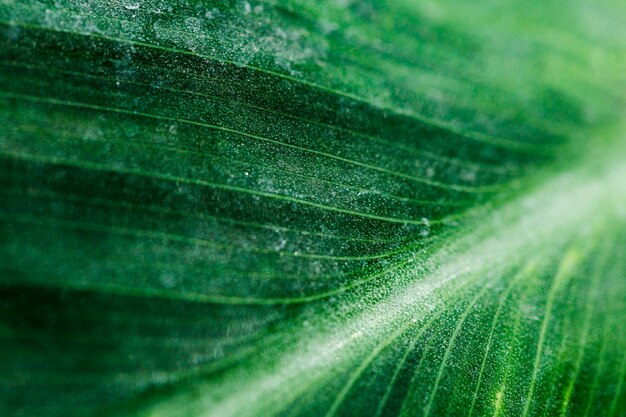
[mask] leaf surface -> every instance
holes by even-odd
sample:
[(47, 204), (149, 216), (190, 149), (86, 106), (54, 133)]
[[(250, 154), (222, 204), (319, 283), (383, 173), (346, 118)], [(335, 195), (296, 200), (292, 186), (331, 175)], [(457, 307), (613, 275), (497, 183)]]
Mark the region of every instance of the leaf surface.
[(543, 3), (372, 1), (361, 2), (140, 0), (6, 0), (0, 3), (0, 328), (0, 415), (15, 416), (623, 416), (626, 409), (626, 214), (624, 117), (626, 82), (626, 9), (616, 1), (550, 1)]

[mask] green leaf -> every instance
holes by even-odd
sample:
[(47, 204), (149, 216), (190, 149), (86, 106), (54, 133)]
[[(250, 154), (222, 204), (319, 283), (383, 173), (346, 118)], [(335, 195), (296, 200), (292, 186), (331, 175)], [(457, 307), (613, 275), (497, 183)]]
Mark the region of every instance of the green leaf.
[(0, 12), (0, 415), (7, 416), (585, 416), (626, 416), (626, 126), (626, 9), (618, 0), (530, 2), (370, 1), (2, 0)]

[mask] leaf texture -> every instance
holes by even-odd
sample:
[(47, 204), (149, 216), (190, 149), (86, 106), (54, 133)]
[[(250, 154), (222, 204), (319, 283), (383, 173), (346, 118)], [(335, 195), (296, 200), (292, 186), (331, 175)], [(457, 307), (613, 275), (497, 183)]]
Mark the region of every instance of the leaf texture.
[(624, 117), (626, 82), (626, 9), (617, 2), (550, 1), (543, 3), (372, 1), (359, 2), (140, 0), (4, 0), (0, 8), (0, 414), (10, 416), (624, 416), (626, 412), (626, 214)]

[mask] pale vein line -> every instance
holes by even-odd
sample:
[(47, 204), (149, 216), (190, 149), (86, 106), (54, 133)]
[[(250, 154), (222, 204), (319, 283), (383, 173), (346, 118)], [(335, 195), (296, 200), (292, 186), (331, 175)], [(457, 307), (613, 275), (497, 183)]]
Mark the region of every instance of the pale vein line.
[[(486, 283), (483, 288), (465, 308), (462, 314), (461, 323), (463, 322), (465, 318), (469, 313), (469, 311), (473, 308), (476, 301), (481, 298), (484, 293), (490, 288)], [(423, 361), (426, 355), (426, 350), (420, 360), (420, 361), (413, 374), (409, 387), (413, 386), (415, 378), (417, 377)], [(399, 415), (400, 416), (404, 415), (407, 403), (406, 402), (408, 395), (404, 399), (400, 410)], [(454, 335), (453, 338), (447, 343), (446, 352), (447, 352), (454, 340)], [(457, 324), (457, 327), (454, 332), (456, 335), (459, 324)], [(442, 369), (440, 366), (440, 370)], [(429, 345), (430, 347), (430, 340)]]
[[(555, 401), (556, 391), (557, 386), (556, 382), (556, 378), (559, 374), (556, 372), (550, 377), (547, 378), (550, 380), (549, 387), (549, 394), (547, 398), (544, 403), (543, 413), (542, 411), (541, 417), (546, 417), (546, 415), (551, 408), (553, 408), (552, 405)], [(556, 351), (555, 358), (555, 363), (560, 364), (564, 359), (563, 355), (566, 349), (567, 344), (568, 340), (567, 335), (570, 330), (568, 326), (564, 325), (563, 328), (563, 334), (561, 338), (560, 343)], [(560, 370), (560, 367), (556, 368)]]
[[(163, 180), (204, 186), (217, 189), (255, 195), (304, 205), (328, 211), (369, 219), (393, 223), (424, 225), (422, 220), (396, 218), (349, 210), (317, 203), (294, 197), (219, 183), (216, 183), (204, 180), (181, 177), (173, 175), (150, 172), (146, 172), (141, 170), (116, 167), (87, 161), (53, 157), (44, 157), (37, 155), (15, 152), (4, 152), (0, 151), (0, 156), (5, 156), (25, 160), (58, 165), (66, 165), (98, 171), (111, 172), (141, 176), (148, 178), (155, 178)], [(432, 220), (431, 224), (443, 223), (443, 220)]]
[[(459, 135), (463, 137), (484, 143), (488, 143), (512, 150), (531, 153), (539, 151), (546, 151), (549, 147), (521, 142), (500, 138), (477, 132), (470, 132), (435, 119), (431, 119), (413, 112), (402, 111), (397, 109), (373, 104), (360, 97), (349, 93), (331, 89), (309, 81), (293, 77), (270, 70), (246, 64), (245, 67), (270, 75), (314, 88), (323, 91), (350, 99), (367, 105), (376, 108), (412, 118), (418, 121)], [(18, 27), (83, 36), (89, 38), (101, 39), (119, 43), (143, 47), (207, 59), (215, 60), (237, 66), (242, 64), (225, 59), (219, 59), (187, 50), (168, 47), (135, 40), (118, 38), (108, 35), (92, 33), (74, 32), (66, 29), (54, 28), (36, 23), (0, 21), (0, 23), (7, 26)]]
[(440, 207), (454, 207), (463, 208), (465, 204), (471, 204), (471, 200), (438, 201), (418, 199), (404, 196), (380, 192), (372, 193), (370, 190), (352, 185), (319, 178), (291, 170), (263, 164), (241, 160), (204, 151), (198, 151), (184, 147), (145, 142), (144, 143), (107, 138), (102, 140), (93, 140), (85, 141), (81, 138), (70, 138), (70, 140), (83, 141), (89, 143), (95, 142), (120, 144), (126, 146), (137, 147), (143, 149), (147, 147), (160, 150), (169, 151), (185, 154), (210, 157), (214, 160), (221, 160), (241, 166), (247, 166), (256, 167), (282, 174), (288, 173), (294, 176), (321, 183), (340, 187), (354, 191), (358, 195), (371, 193), (375, 195), (402, 202), (410, 203), (417, 206), (422, 205)]
[[(336, 413), (354, 384), (373, 360), (390, 344), (410, 328), (412, 323), (407, 326), (403, 326), (391, 336), (391, 337), (380, 344), (361, 362), (359, 366), (351, 375), (349, 379), (335, 398), (335, 400), (325, 415), (325, 417), (333, 417)], [(417, 337), (421, 336), (442, 313), (444, 310), (440, 310), (431, 316), (420, 330)]]
[(608, 259), (608, 249), (611, 246), (607, 244), (605, 248), (603, 257), (597, 264), (592, 279), (591, 286), (585, 311), (583, 330), (578, 346), (578, 350), (573, 374), (569, 381), (564, 393), (564, 399), (561, 405), (560, 416), (565, 416), (568, 410), (569, 404), (574, 387), (579, 375), (582, 362), (584, 355), (584, 351), (587, 345), (589, 331), (591, 326), (591, 320), (594, 310), (594, 305), (597, 301), (596, 297), (598, 292), (598, 284), (601, 274)]
[(548, 294), (544, 315), (540, 332), (538, 344), (533, 366), (533, 370), (527, 395), (522, 415), (522, 417), (527, 417), (530, 407), (542, 356), (547, 330), (550, 323), (552, 311), (556, 296), (559, 291), (567, 282), (570, 278), (571, 274), (579, 261), (581, 255), (576, 249), (571, 248), (565, 255), (560, 265)]
[[(402, 367), (406, 361), (409, 355), (413, 350), (423, 332), (421, 332), (414, 336), (409, 345), (405, 350), (403, 355), (399, 362), (396, 364), (394, 372), (387, 386), (385, 393), (381, 399), (378, 403), (377, 411), (374, 417), (379, 417), (382, 413), (390, 395), (396, 380)], [(430, 336), (430, 337), (418, 364), (415, 369), (419, 369), (424, 358), (425, 357), (434, 336)], [(442, 313), (441, 311), (437, 318)]]
[(94, 198), (87, 198), (77, 194), (69, 193), (61, 193), (53, 191), (32, 188), (8, 187), (0, 186), (1, 193), (17, 196), (42, 199), (50, 199), (54, 201), (65, 201), (81, 203), (99, 206), (127, 209), (135, 211), (147, 211), (161, 214), (178, 215), (187, 218), (197, 218), (201, 220), (205, 220), (209, 219), (218, 222), (273, 231), (287, 232), (304, 235), (318, 236), (322, 238), (333, 239), (341, 241), (350, 241), (381, 244), (386, 243), (407, 241), (418, 236), (419, 233), (407, 235), (401, 239), (397, 237), (385, 239), (374, 239), (339, 235), (328, 233), (298, 229), (270, 224), (264, 224), (211, 215), (200, 212), (194, 212), (167, 208), (161, 206), (133, 203), (122, 200), (109, 199), (100, 197)]
[[(401, 336), (403, 332), (399, 330), (399, 331), (395, 332), (393, 336), (386, 339), (380, 344), (384, 344), (388, 345), (394, 341), (397, 337)], [(465, 284), (457, 286), (457, 287), (452, 289), (453, 293), (455, 291), (459, 291), (463, 288), (470, 284), (469, 283), (465, 283)], [(404, 326), (404, 331), (405, 331), (414, 325), (416, 325), (416, 322), (411, 322)], [(306, 390), (307, 390), (307, 386), (298, 386), (296, 392), (302, 392)], [(425, 325), (423, 326), (429, 326), (433, 325), (432, 320), (427, 320), (427, 322), (423, 324)], [(441, 304), (444, 306), (445, 302)], [(441, 313), (439, 312), (436, 314), (438, 315)], [(376, 347), (378, 348), (380, 345)], [(370, 354), (368, 357), (371, 356)], [(310, 385), (311, 383), (307, 384)], [(425, 328), (424, 331), (426, 330)]]
[(626, 350), (624, 350), (621, 367), (621, 371), (620, 371), (618, 384), (615, 390), (615, 392), (611, 402), (610, 409), (608, 416), (610, 417), (614, 416), (615, 412), (617, 411), (617, 407), (618, 403), (622, 398), (621, 394), (626, 376)]
[(34, 96), (6, 91), (0, 91), (0, 97), (4, 97), (65, 106), (70, 107), (96, 110), (160, 120), (185, 124), (231, 133), (252, 139), (306, 152), (352, 165), (379, 172), (436, 188), (471, 194), (493, 193), (503, 188), (501, 184), (473, 187), (442, 183), (376, 166), (325, 152), (320, 151), (248, 133), (235, 129), (189, 119), (185, 119), (119, 108), (45, 97)]
[[(590, 393), (587, 397), (587, 403), (585, 409), (584, 417), (587, 417), (591, 411), (591, 408), (594, 403), (593, 401), (597, 394), (600, 376), (604, 371), (606, 360), (607, 340), (609, 337), (609, 330), (611, 326), (609, 324), (609, 319), (605, 313), (603, 323), (603, 330), (601, 338), (602, 339), (599, 356), (599, 361), (595, 369), (593, 380)], [(624, 359), (624, 369), (621, 378), (621, 382), (626, 376), (626, 356)], [(620, 392), (616, 392), (615, 398), (619, 397)]]
[(487, 360), (492, 346), (495, 329), (499, 320), (501, 312), (505, 303), (518, 280), (528, 275), (536, 270), (536, 264), (530, 263), (520, 272), (518, 272), (510, 282), (505, 290), (502, 294), (499, 300), (496, 312), (495, 312), (490, 331), (486, 348), (481, 365), (477, 382), (469, 412), (468, 417), (472, 417), (477, 397), (482, 381)]
[(609, 326), (607, 324), (608, 320), (605, 316), (602, 325), (603, 330), (601, 336), (601, 344), (599, 354), (599, 359), (594, 371), (594, 374), (591, 386), (591, 390), (587, 398), (587, 402), (585, 408), (584, 417), (588, 417), (590, 412), (596, 396), (599, 383), (600, 376), (604, 371), (604, 367), (606, 359), (606, 353), (607, 341), (609, 334), (608, 330)]
[[(427, 355), (430, 351), (432, 345), (436, 340), (436, 334), (432, 334), (428, 336), (427, 341), (425, 345), (422, 349), (422, 353), (420, 359), (415, 367), (414, 373), (411, 380), (411, 384), (409, 384), (409, 389), (414, 380), (426, 359)], [(403, 416), (403, 410), (405, 409), (407, 400), (410, 396), (407, 392), (403, 398), (402, 403), (400, 409), (399, 416)]]
[[(399, 374), (409, 355), (413, 350), (419, 339), (418, 337), (414, 337), (410, 342), (409, 346), (405, 350), (403, 355), (396, 365), (394, 371), (390, 380), (387, 385), (384, 395), (378, 403), (377, 409), (376, 413), (374, 417), (380, 417), (389, 398), (393, 389), (396, 380)], [(421, 333), (418, 334), (421, 336)]]
[[(506, 355), (506, 362), (503, 368), (503, 379), (499, 390), (496, 394), (496, 401), (492, 417), (499, 417), (501, 411), (502, 401), (506, 391), (506, 385), (509, 375), (508, 371), (513, 357), (512, 353), (516, 345), (512, 345), (507, 348)], [(514, 341), (518, 339), (520, 329), (521, 315), (518, 309), (516, 310), (512, 339)], [(525, 297), (525, 292), (522, 290), (518, 304), (518, 308), (523, 304), (522, 301)]]
[[(384, 275), (406, 266), (415, 261), (420, 253), (416, 253), (406, 259), (396, 262), (389, 267), (373, 273), (363, 278), (327, 291), (299, 297), (246, 297), (203, 294), (199, 293), (179, 292), (154, 288), (146, 289), (118, 285), (62, 281), (55, 281), (51, 279), (39, 282), (19, 282), (25, 285), (52, 288), (65, 288), (80, 291), (96, 291), (113, 294), (151, 298), (159, 298), (197, 302), (221, 304), (245, 305), (301, 304), (315, 301), (339, 294), (372, 281)], [(14, 217), (12, 216), (7, 220), (14, 221)], [(5, 281), (5, 285), (11, 283)], [(1, 214), (0, 221), (3, 221)]]
[[(478, 169), (491, 172), (503, 173), (511, 170), (505, 167), (488, 163), (479, 163), (468, 160), (453, 158), (444, 155), (389, 141), (382, 138), (343, 127), (305, 118), (300, 116), (283, 112), (228, 98), (196, 91), (161, 86), (159, 89), (176, 93), (181, 93), (228, 102), (241, 106), (300, 121), (306, 124), (311, 124), (365, 138), (384, 145), (408, 151), (415, 155), (422, 156), (438, 161), (462, 167)], [(125, 84), (151, 87), (150, 83), (126, 79), (121, 81), (117, 78), (111, 77), (100, 76), (83, 72), (60, 69), (53, 69), (35, 65), (13, 61), (0, 63), (0, 65), (22, 68), (25, 68), (78, 76), (93, 79), (104, 81), (116, 81)]]
[(465, 321), (474, 307), (476, 303), (487, 291), (490, 288), (486, 285), (471, 301), (459, 319), (451, 337), (447, 344), (446, 349), (437, 373), (434, 386), (429, 396), (429, 400), (425, 408), (424, 417), (429, 417), (434, 399), (436, 396), (443, 373), (453, 347), (455, 346), (455, 342)]
[(272, 249), (266, 249), (250, 247), (229, 245), (206, 239), (164, 232), (124, 227), (104, 224), (62, 219), (57, 218), (4, 212), (0, 211), (0, 220), (9, 221), (53, 227), (68, 228), (72, 229), (106, 233), (172, 242), (218, 249), (235, 249), (247, 252), (266, 255), (286, 256), (299, 258), (318, 259), (341, 261), (374, 260), (410, 252), (414, 247), (402, 248), (379, 254), (374, 255), (352, 256), (332, 255), (309, 253), (279, 251)]
[[(359, 366), (351, 375), (349, 379), (342, 389), (337, 395), (334, 401), (324, 417), (333, 417), (336, 413), (354, 384), (358, 379), (366, 368), (380, 353), (385, 348), (415, 324), (413, 321), (409, 321), (406, 325), (402, 326), (388, 338), (381, 343), (363, 360)], [(444, 309), (440, 309), (430, 317), (414, 338), (414, 340), (418, 340), (421, 336), (444, 311)], [(467, 287), (479, 278), (475, 277), (454, 289), (454, 291), (459, 291)], [(446, 305), (444, 301), (440, 306)]]

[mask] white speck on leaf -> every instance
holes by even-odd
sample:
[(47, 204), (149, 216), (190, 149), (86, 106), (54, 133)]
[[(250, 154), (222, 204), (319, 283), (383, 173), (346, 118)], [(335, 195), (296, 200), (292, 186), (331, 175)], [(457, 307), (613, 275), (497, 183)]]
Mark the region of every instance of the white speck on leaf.
[(125, 9), (130, 10), (137, 10), (140, 8), (141, 4), (141, 3), (137, 2), (139, 3), (135, 3), (125, 4), (124, 7)]

